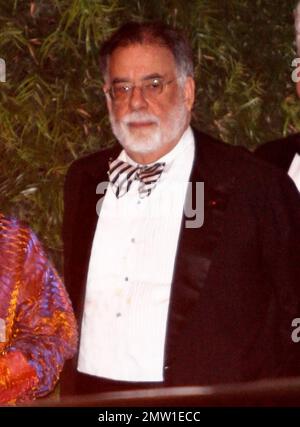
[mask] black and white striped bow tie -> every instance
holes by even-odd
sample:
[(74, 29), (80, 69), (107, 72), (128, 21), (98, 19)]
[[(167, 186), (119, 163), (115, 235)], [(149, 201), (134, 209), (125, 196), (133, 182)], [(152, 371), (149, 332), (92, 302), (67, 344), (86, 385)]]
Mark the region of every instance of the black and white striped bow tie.
[(121, 160), (117, 159), (110, 163), (108, 175), (115, 194), (118, 199), (128, 192), (134, 180), (139, 180), (139, 185), (138, 190), (141, 198), (147, 197), (155, 187), (165, 167), (165, 163), (161, 162), (156, 163), (150, 166), (133, 166)]

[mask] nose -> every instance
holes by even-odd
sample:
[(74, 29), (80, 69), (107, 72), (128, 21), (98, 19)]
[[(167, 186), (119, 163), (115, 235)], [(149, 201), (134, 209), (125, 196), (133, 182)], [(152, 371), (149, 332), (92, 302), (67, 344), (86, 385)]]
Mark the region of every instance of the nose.
[(146, 108), (148, 105), (148, 104), (143, 94), (142, 88), (140, 87), (134, 86), (132, 89), (132, 91), (129, 102), (130, 108), (133, 110), (138, 110)]

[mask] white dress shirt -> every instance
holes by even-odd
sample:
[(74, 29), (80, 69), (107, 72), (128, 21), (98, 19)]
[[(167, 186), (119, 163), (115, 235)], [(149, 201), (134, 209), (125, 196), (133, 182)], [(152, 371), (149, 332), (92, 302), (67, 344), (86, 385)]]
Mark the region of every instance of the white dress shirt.
[(300, 157), (298, 153), (295, 154), (295, 155), (288, 171), (288, 175), (293, 179), (296, 185), (299, 192), (300, 192)]
[[(94, 237), (88, 272), (84, 312), (82, 324), (78, 366), (79, 371), (91, 375), (124, 381), (163, 381), (164, 352), (170, 293), (184, 203), (188, 183), (194, 157), (194, 139), (192, 131), (188, 128), (176, 146), (158, 161), (166, 162), (166, 166), (156, 186), (148, 197), (140, 198), (138, 191), (138, 182), (134, 181), (128, 192), (118, 199), (109, 184), (103, 202)], [(132, 164), (137, 165), (123, 150), (118, 158)]]

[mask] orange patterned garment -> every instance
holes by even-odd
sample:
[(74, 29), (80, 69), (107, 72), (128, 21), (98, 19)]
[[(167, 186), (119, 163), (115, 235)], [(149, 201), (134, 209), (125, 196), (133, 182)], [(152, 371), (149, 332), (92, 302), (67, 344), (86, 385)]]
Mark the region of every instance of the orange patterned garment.
[(77, 345), (77, 330), (76, 323), (69, 298), (63, 285), (55, 270), (46, 257), (38, 240), (29, 228), (21, 224), (18, 220), (6, 218), (0, 213), (0, 404), (11, 402), (22, 401), (46, 395), (52, 390), (57, 382), (65, 360), (70, 358), (74, 355)]

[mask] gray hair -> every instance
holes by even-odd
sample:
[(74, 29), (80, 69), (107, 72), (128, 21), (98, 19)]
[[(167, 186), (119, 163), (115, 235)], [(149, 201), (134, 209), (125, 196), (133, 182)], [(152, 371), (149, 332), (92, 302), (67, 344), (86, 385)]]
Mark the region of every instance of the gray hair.
[(119, 28), (108, 40), (104, 42), (100, 51), (100, 68), (104, 77), (106, 78), (109, 59), (114, 50), (120, 47), (126, 47), (135, 44), (156, 44), (168, 48), (172, 53), (174, 57), (178, 74), (178, 77), (185, 77), (189, 76), (193, 77), (194, 73), (193, 68), (193, 57), (191, 48), (184, 34), (180, 31), (160, 22), (128, 22)]

